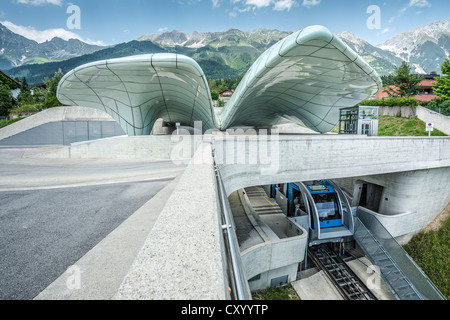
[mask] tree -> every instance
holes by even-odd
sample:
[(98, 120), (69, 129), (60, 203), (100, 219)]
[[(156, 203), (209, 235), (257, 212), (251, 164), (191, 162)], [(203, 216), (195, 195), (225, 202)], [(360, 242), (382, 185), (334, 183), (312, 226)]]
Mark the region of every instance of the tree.
[(23, 78), (21, 85), (20, 92), (17, 98), (21, 104), (29, 104), (33, 102), (33, 98), (31, 92), (31, 91), (26, 80), (26, 78)]
[(439, 96), (440, 100), (450, 100), (450, 62), (448, 58), (447, 58), (441, 66), (442, 76), (434, 79), (438, 82), (436, 82), (436, 87), (434, 90), (434, 94), (438, 96)]
[(210, 93), (211, 91), (211, 96), (212, 100), (219, 100), (219, 92), (216, 90), (211, 90)]
[(388, 75), (386, 75), (380, 76), (381, 80), (382, 80), (383, 86), (384, 87), (391, 85), (393, 85), (393, 81), (394, 75), (390, 74)]
[(9, 114), (10, 109), (14, 106), (14, 99), (8, 86), (4, 85), (0, 83), (0, 116), (8, 116)]
[(416, 95), (420, 92), (420, 88), (418, 85), (423, 79), (419, 76), (411, 73), (411, 67), (406, 64), (406, 62), (402, 62), (402, 63), (399, 67), (395, 67), (395, 73), (392, 79), (392, 83), (393, 87), (389, 87), (384, 90), (391, 96), (398, 97), (408, 97)]
[(434, 99), (427, 104), (427, 108), (446, 116), (450, 116), (450, 100), (448, 100)]
[(47, 93), (46, 97), (56, 97), (58, 85), (61, 80), (62, 76), (62, 73), (60, 69), (59, 71), (54, 74), (53, 78), (46, 81), (46, 85), (48, 90)]
[(47, 90), (44, 95), (45, 99), (42, 106), (45, 109), (54, 107), (58, 106), (62, 106), (61, 102), (57, 99), (57, 89), (60, 81), (62, 77), (62, 73), (60, 69), (59, 71), (54, 74), (53, 78), (46, 81)]

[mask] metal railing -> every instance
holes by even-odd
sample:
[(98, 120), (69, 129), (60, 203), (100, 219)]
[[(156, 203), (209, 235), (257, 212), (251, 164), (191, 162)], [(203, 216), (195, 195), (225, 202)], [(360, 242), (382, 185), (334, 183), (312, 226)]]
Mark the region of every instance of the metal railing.
[(216, 165), (214, 144), (210, 142), (212, 146), (213, 157), (219, 196), (222, 214), (222, 228), (227, 261), (227, 268), (231, 291), (230, 294), (231, 298), (235, 300), (252, 300), (251, 290), (250, 289), (247, 281), (242, 263), (239, 247), (235, 230), (234, 222), (230, 205), (227, 197), (218, 165)]
[(365, 226), (382, 246), (394, 261), (395, 263), (418, 291), (423, 298), (427, 300), (446, 300), (445, 296), (440, 292), (434, 284), (413, 260), (396, 240), (392, 236), (370, 210), (358, 206), (357, 211), (357, 216)]
[(354, 237), (372, 263), (379, 267), (381, 277), (384, 279), (386, 284), (397, 299), (400, 300), (410, 299), (415, 300), (423, 300), (422, 296), (412, 283), (397, 264), (394, 259), (381, 244), (377, 239), (365, 226), (357, 216), (355, 219), (355, 232)]

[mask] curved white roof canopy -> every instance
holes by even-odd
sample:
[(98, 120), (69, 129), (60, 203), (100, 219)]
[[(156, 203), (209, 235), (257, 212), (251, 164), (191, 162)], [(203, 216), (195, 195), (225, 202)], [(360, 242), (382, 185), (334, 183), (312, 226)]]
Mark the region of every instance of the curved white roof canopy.
[(339, 121), (339, 108), (352, 106), (376, 94), (382, 87), (380, 78), (375, 71), (341, 40), (323, 26), (312, 26), (296, 32), (279, 42), (260, 56), (244, 77), (219, 118), (214, 113), (208, 86), (203, 72), (195, 61), (185, 56), (173, 54), (157, 54), (136, 56), (97, 62), (85, 65), (73, 70), (63, 77), (58, 88), (58, 98), (62, 103), (80, 105), (104, 110), (117, 120), (128, 135), (146, 135), (150, 133), (156, 120), (161, 118), (168, 122), (193, 126), (195, 121), (202, 121), (204, 130), (215, 128), (223, 130), (233, 127), (246, 126), (266, 126), (275, 125), (284, 119), (292, 121), (300, 120), (311, 129), (323, 133), (331, 131)]
[(353, 106), (377, 93), (382, 87), (381, 80), (374, 70), (341, 40), (324, 27), (320, 26), (312, 26), (292, 34), (279, 42), (263, 54), (254, 64), (245, 76), (222, 114), (224, 128), (246, 125), (259, 126), (275, 125), (283, 118), (290, 119), (297, 118), (310, 128), (321, 133), (329, 132), (336, 126), (339, 121), (340, 108)]
[(202, 121), (204, 130), (218, 128), (219, 124), (214, 111), (207, 81), (202, 70), (196, 62), (190, 58), (181, 55), (171, 54), (149, 54), (95, 62), (81, 66), (71, 71), (61, 79), (58, 89), (58, 99), (63, 103), (69, 105), (78, 105), (103, 110), (112, 116), (129, 136), (144, 135), (149, 135), (156, 121), (161, 118), (170, 123), (180, 123), (184, 125), (190, 125), (197, 121)]

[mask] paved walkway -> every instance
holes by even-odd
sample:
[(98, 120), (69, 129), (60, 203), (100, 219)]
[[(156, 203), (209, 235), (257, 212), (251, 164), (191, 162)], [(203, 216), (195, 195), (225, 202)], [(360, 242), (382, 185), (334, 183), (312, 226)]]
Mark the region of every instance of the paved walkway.
[(172, 192), (179, 181), (179, 176), (154, 197), (138, 210), (129, 218), (78, 261), (74, 265), (80, 273), (80, 288), (71, 289), (70, 282), (74, 280), (75, 273), (70, 271), (63, 274), (35, 298), (37, 300), (108, 300), (113, 299), (136, 257), (143, 245)]
[[(0, 263), (2, 285), (0, 295), (4, 299), (61, 299), (66, 300), (109, 299), (114, 295), (149, 233), (177, 182), (177, 178), (184, 172), (186, 166), (173, 164), (169, 161), (159, 162), (129, 160), (31, 159), (27, 157), (52, 148), (45, 147), (0, 148), (0, 214), (2, 221), (0, 227), (1, 253), (2, 259)], [(80, 287), (68, 285), (70, 281), (79, 281)]]

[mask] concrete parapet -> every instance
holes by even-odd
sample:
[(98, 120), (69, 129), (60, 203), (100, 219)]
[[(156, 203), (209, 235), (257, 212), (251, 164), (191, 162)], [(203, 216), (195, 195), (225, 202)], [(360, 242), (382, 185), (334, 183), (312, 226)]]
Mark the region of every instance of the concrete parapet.
[(228, 195), (237, 190), (256, 185), (268, 185), (272, 184), (325, 179), (332, 179), (422, 170), (445, 167), (450, 167), (450, 138), (444, 137), (374, 137), (330, 135), (320, 136), (280, 136), (278, 141), (272, 142), (269, 151), (262, 158), (259, 153), (257, 144), (253, 147), (241, 148), (238, 143), (216, 140), (216, 149), (230, 150), (244, 159), (254, 158), (254, 161), (240, 162), (226, 159), (220, 166), (225, 187)]
[[(255, 159), (253, 162), (224, 161), (220, 167), (227, 194), (252, 186), (326, 179), (360, 179), (385, 187), (381, 199), (379, 212), (383, 215), (390, 216), (406, 213), (414, 213), (408, 217), (384, 217), (382, 222), (394, 237), (408, 237), (424, 229), (442, 210), (450, 200), (449, 172), (450, 168), (450, 137), (374, 137), (327, 135), (325, 136), (280, 136), (278, 142), (272, 145), (264, 151), (265, 157), (260, 157), (257, 143), (251, 147), (241, 148), (236, 141), (216, 141), (216, 148), (222, 148), (232, 154), (241, 155), (243, 159)], [(271, 167), (268, 172), (263, 169)]]
[(424, 170), (417, 170), (388, 174), (384, 174), (347, 178), (334, 180), (340, 185), (352, 194), (352, 206), (358, 206), (361, 196), (362, 185), (367, 183), (379, 186), (382, 190), (377, 204), (377, 212), (372, 213), (397, 240), (402, 244), (408, 242), (413, 235), (423, 230), (446, 206), (450, 201), (450, 167), (437, 168)]
[(106, 121), (111, 122), (116, 121), (105, 112), (99, 110), (77, 106), (72, 106), (70, 107), (57, 107), (45, 110), (34, 115), (12, 124), (0, 130), (0, 140), (2, 140), (39, 126), (48, 123), (66, 121)]
[(144, 136), (134, 137), (122, 136), (78, 143), (40, 154), (34, 155), (35, 158), (60, 158), (83, 159), (147, 159), (151, 161), (162, 161), (189, 162), (194, 153), (194, 145), (192, 142), (194, 138), (191, 136), (177, 136), (160, 135), (156, 136)]
[(445, 116), (436, 112), (434, 112), (429, 109), (419, 106), (420, 107), (416, 107), (416, 113), (418, 118), (427, 123), (433, 123), (435, 128), (439, 130), (448, 135), (450, 135), (450, 118), (449, 116)]
[(168, 201), (117, 293), (114, 299), (133, 300), (223, 300), (227, 298), (228, 292), (224, 266), (220, 221), (220, 208), (218, 200), (216, 181), (210, 144), (202, 144), (195, 155)]

